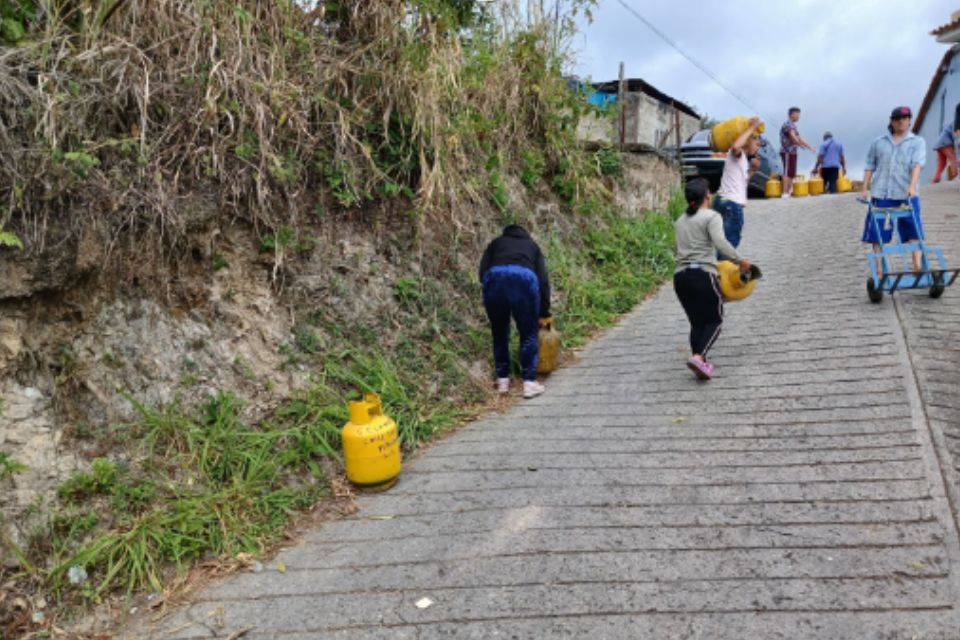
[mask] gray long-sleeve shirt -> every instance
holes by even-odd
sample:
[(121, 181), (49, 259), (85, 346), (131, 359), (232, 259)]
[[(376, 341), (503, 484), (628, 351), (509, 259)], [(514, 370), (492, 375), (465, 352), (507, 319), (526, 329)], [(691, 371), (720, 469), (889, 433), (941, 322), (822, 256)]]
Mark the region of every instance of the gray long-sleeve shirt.
[(722, 216), (712, 209), (701, 209), (693, 215), (682, 214), (675, 224), (676, 248), (676, 272), (681, 271), (695, 264), (705, 271), (716, 274), (716, 251), (737, 262), (743, 258), (727, 240), (724, 234)]

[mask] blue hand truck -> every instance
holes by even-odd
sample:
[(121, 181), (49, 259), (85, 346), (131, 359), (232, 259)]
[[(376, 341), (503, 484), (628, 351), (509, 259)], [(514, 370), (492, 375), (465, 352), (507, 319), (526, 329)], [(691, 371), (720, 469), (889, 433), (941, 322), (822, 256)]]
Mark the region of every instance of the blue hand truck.
[[(910, 203), (894, 208), (876, 208), (867, 199), (857, 198), (858, 202), (868, 205), (868, 224), (873, 225), (875, 237), (882, 240), (881, 229), (892, 230), (892, 243), (887, 245), (881, 243), (881, 252), (869, 252), (868, 257), (871, 276), (867, 280), (868, 299), (875, 304), (882, 301), (884, 292), (891, 293), (903, 289), (928, 289), (928, 295), (932, 298), (940, 298), (946, 287), (953, 284), (960, 272), (960, 268), (948, 268), (941, 249), (927, 246), (915, 208)], [(920, 236), (917, 242), (904, 242), (900, 236), (897, 220), (910, 217)], [(912, 267), (912, 254), (916, 251), (921, 252), (921, 271), (914, 271)], [(877, 268), (878, 258), (881, 265), (881, 272)], [(898, 266), (901, 270), (894, 270), (893, 266)]]

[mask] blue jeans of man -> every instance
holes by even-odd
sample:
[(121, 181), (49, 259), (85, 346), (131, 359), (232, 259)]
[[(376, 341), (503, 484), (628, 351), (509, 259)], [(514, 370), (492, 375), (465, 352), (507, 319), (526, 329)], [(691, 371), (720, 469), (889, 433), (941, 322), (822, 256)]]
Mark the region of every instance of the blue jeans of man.
[(535, 273), (528, 268), (512, 265), (491, 267), (483, 277), (483, 301), (491, 326), (493, 342), (493, 354), (497, 378), (509, 378), (509, 346), (511, 317), (516, 321), (520, 339), (520, 355), (523, 380), (535, 380), (538, 362), (539, 348), (538, 340), (540, 299), (539, 284)]
[(743, 206), (724, 197), (718, 195), (714, 198), (713, 207), (722, 217), (725, 237), (732, 246), (738, 247), (741, 241), (742, 230), (744, 223), (744, 210)]

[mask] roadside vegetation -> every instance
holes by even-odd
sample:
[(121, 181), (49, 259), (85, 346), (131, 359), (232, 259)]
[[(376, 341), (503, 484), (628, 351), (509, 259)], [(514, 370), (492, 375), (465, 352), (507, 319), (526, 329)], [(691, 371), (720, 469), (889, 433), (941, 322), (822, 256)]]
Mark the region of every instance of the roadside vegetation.
[[(259, 557), (281, 541), (292, 519), (331, 493), (330, 468), (336, 468), (347, 400), (365, 391), (379, 392), (408, 452), (483, 409), (490, 396), (469, 365), (489, 357), (489, 340), (473, 266), (464, 269), (452, 254), (477, 250), (472, 217), (537, 225), (556, 291), (555, 316), (567, 346), (576, 346), (635, 305), (672, 272), (673, 219), (684, 207), (676, 197), (665, 212), (626, 217), (613, 208), (610, 188), (620, 174), (619, 156), (611, 151), (583, 152), (573, 139), (577, 120), (589, 106), (560, 74), (575, 12), (589, 10), (593, 2), (574, 2), (558, 24), (526, 21), (515, 4), (448, 0), (293, 2), (174, 2), (170, 0), (0, 1), (0, 58), (0, 203), (0, 228), (36, 251), (55, 222), (75, 234), (92, 225), (107, 239), (134, 238), (171, 257), (198, 214), (181, 204), (198, 193), (218, 205), (204, 214), (242, 220), (254, 229), (280, 269), (305, 225), (320, 218), (331, 224), (373, 211), (420, 241), (421, 264), (392, 284), (398, 317), (347, 322), (327, 308), (300, 309), (289, 343), (281, 347), (288, 364), (309, 370), (312, 383), (256, 421), (246, 419), (241, 398), (225, 388), (198, 405), (136, 406), (139, 419), (83, 434), (111, 452), (62, 484), (23, 546), (0, 538), (7, 562), (0, 579), (21, 593), (43, 593), (50, 604), (92, 605), (118, 594), (164, 591), (196, 563)], [(28, 606), (0, 616), (0, 638), (50, 629)], [(520, 184), (530, 197), (561, 202), (556, 219), (540, 220), (510, 197), (509, 184)], [(17, 462), (0, 456), (0, 479), (18, 472)]]

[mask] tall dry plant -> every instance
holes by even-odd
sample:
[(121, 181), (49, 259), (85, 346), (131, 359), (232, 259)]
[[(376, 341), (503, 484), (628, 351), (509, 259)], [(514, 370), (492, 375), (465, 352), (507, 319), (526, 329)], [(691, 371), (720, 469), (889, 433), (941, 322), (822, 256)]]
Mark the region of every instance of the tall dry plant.
[[(27, 34), (14, 46), (0, 48), (0, 203), (0, 225), (21, 233), (30, 248), (40, 249), (51, 225), (76, 231), (91, 226), (110, 239), (148, 229), (174, 243), (203, 213), (238, 217), (271, 229), (296, 224), (305, 211), (347, 209), (384, 198), (407, 197), (418, 211), (445, 211), (453, 225), (465, 222), (462, 203), (485, 199), (485, 173), (492, 163), (512, 161), (524, 147), (540, 147), (553, 168), (571, 153), (577, 107), (560, 74), (555, 31), (545, 22), (524, 23), (516, 1), (501, 2), (470, 26), (459, 24), (443, 0), (342, 0), (304, 5), (288, 0), (20, 0), (34, 7)], [(583, 0), (572, 4), (572, 12), (593, 2)]]

